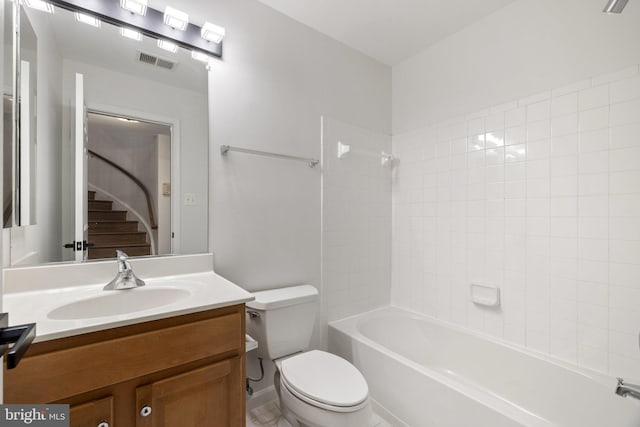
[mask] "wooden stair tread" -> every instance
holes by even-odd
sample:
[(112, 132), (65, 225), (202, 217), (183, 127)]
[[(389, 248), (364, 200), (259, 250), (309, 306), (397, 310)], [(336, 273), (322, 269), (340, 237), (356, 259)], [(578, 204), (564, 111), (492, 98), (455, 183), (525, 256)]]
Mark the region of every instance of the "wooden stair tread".
[(89, 223), (128, 223), (126, 224), (138, 223), (138, 221), (132, 220), (119, 220), (101, 219), (93, 219), (95, 220), (90, 220)]
[(96, 232), (91, 232), (88, 234), (93, 235), (117, 235), (142, 234), (146, 234), (145, 232), (137, 231), (94, 231)]
[(123, 244), (119, 244), (99, 245), (93, 246), (93, 247), (89, 249), (101, 249), (112, 248), (116, 249), (121, 248), (150, 248), (151, 245), (148, 243), (125, 243)]
[(120, 249), (132, 256), (140, 256), (151, 255), (151, 245), (147, 240), (148, 236), (147, 232), (138, 230), (139, 220), (127, 220), (128, 210), (113, 209), (114, 201), (96, 199), (96, 191), (89, 191), (88, 198), (88, 240), (95, 245), (88, 249), (88, 259), (103, 259), (116, 258), (116, 249)]

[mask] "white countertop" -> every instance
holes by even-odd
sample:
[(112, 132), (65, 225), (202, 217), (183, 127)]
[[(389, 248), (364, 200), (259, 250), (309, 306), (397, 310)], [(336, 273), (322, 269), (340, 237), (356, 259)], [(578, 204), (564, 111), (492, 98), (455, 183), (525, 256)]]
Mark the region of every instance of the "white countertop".
[[(129, 290), (109, 291), (102, 290), (106, 283), (45, 289), (32, 289), (21, 292), (11, 292), (4, 295), (3, 310), (9, 313), (10, 325), (36, 323), (36, 335), (35, 342), (39, 342), (144, 322), (244, 303), (254, 299), (251, 294), (212, 271), (150, 278), (141, 278), (146, 281), (146, 286)], [(102, 305), (94, 305), (100, 307), (95, 318), (87, 316), (74, 319), (49, 314), (54, 310), (79, 301), (91, 303), (91, 299), (108, 297), (110, 308), (102, 309)], [(171, 296), (164, 304), (146, 309), (147, 298), (140, 295), (146, 292), (152, 295), (174, 292), (177, 296), (174, 300)], [(139, 293), (135, 296), (134, 311), (124, 308), (125, 304), (118, 304), (133, 293)], [(157, 288), (165, 291), (156, 292)]]

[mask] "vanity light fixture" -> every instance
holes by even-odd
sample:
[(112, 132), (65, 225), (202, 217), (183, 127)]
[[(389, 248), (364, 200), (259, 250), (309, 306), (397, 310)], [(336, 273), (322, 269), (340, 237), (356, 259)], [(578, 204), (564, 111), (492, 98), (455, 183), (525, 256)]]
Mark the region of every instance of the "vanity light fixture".
[(178, 48), (178, 45), (174, 43), (170, 42), (166, 40), (158, 39), (157, 42), (157, 46), (161, 49), (168, 51), (172, 53), (176, 53)]
[[(95, 17), (102, 22), (111, 24), (128, 29), (121, 31), (124, 36), (140, 41), (142, 35), (161, 40), (174, 44), (189, 51), (196, 51), (208, 56), (207, 61), (214, 57), (222, 59), (224, 28), (208, 24), (204, 32), (200, 25), (189, 23), (189, 14), (168, 6), (165, 11), (155, 9), (150, 5), (148, 0), (13, 0), (22, 2), (29, 6), (52, 11), (54, 6)], [(174, 47), (169, 44), (163, 43), (161, 47), (173, 52)], [(141, 11), (145, 10), (143, 15), (136, 13)]]
[(120, 31), (122, 36), (131, 39), (138, 41), (142, 41), (142, 34), (139, 32), (130, 28), (122, 27)]
[(100, 20), (92, 16), (88, 15), (79, 12), (75, 12), (75, 17), (77, 21), (97, 28), (100, 28), (101, 24)]
[(187, 30), (188, 22), (188, 14), (171, 7), (167, 6), (165, 10), (164, 17), (164, 22), (171, 27), (183, 31)]
[(27, 6), (34, 9), (45, 12), (50, 13), (54, 13), (54, 8), (53, 4), (43, 0), (23, 0), (23, 3)]
[(124, 9), (138, 15), (145, 16), (147, 10), (148, 0), (120, 0), (120, 6)]
[(603, 11), (603, 12), (609, 14), (614, 13), (621, 14), (627, 3), (629, 1), (627, 0), (609, 0), (606, 5)]
[(201, 29), (201, 37), (206, 40), (216, 43), (220, 43), (225, 35), (225, 28), (216, 25), (208, 22), (206, 22)]
[(208, 55), (201, 52), (196, 51), (192, 51), (191, 54), (192, 59), (202, 62), (209, 63), (211, 59), (212, 58)]

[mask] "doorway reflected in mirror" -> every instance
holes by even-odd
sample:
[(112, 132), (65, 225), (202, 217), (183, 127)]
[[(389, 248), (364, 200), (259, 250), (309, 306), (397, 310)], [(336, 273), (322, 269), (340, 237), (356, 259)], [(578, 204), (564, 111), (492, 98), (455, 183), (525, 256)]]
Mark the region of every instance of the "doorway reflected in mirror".
[(114, 258), (118, 249), (132, 256), (171, 254), (171, 125), (156, 123), (136, 118), (88, 112), (88, 213), (88, 259)]

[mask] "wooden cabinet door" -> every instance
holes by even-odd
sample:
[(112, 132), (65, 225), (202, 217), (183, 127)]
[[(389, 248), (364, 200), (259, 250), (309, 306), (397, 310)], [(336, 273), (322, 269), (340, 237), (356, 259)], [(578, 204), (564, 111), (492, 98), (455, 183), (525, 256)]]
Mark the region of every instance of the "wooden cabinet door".
[(70, 406), (70, 427), (92, 427), (105, 426), (104, 422), (110, 427), (114, 427), (113, 420), (113, 396), (90, 401), (80, 404)]
[(244, 426), (246, 416), (242, 411), (243, 388), (240, 356), (236, 357), (136, 388), (136, 406), (138, 413), (136, 417), (136, 427), (229, 427)]

